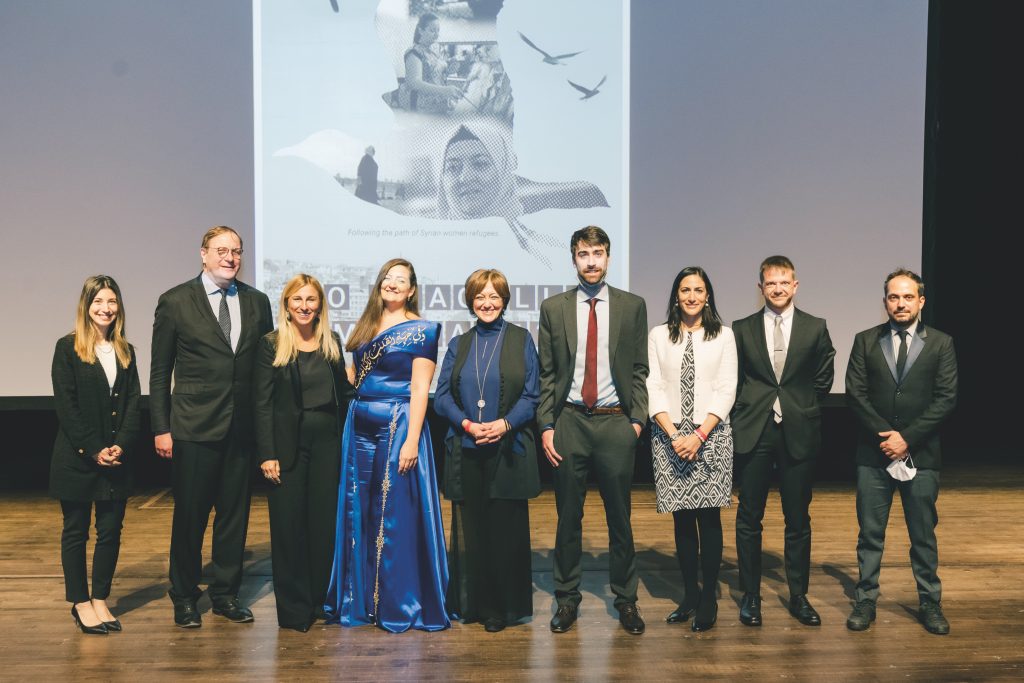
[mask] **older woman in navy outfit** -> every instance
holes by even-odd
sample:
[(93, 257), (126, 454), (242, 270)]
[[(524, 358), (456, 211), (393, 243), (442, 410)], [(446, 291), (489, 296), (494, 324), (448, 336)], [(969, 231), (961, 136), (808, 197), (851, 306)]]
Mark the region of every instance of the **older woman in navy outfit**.
[(535, 411), (539, 398), (539, 365), (536, 347), (527, 330), (502, 319), (511, 294), (505, 276), (498, 270), (479, 270), (470, 275), (465, 286), (466, 303), (478, 321), (472, 329), (450, 341), (435, 392), (435, 410), (451, 424), (446, 441), (444, 489), (453, 506), (449, 560), (450, 583), (446, 602), (449, 612), (457, 615), (465, 622), (482, 622), (489, 633), (503, 630), (506, 625), (532, 615), (532, 582), (528, 499), (540, 494), (536, 449)]

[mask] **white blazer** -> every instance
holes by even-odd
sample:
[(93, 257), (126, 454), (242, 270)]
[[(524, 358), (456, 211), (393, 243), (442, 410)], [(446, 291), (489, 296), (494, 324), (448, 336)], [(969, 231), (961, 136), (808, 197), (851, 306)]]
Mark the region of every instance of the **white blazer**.
[[(693, 423), (700, 425), (709, 413), (718, 416), (722, 422), (728, 422), (730, 411), (734, 403), (737, 385), (737, 353), (732, 329), (723, 326), (718, 336), (711, 340), (704, 340), (703, 330), (693, 334), (693, 349), (695, 370)], [(652, 328), (649, 335), (648, 348), (650, 372), (646, 382), (649, 395), (649, 412), (651, 417), (665, 411), (675, 425), (682, 421), (680, 383), (681, 366), (685, 348), (685, 332), (681, 333), (679, 343), (671, 344), (667, 323)]]

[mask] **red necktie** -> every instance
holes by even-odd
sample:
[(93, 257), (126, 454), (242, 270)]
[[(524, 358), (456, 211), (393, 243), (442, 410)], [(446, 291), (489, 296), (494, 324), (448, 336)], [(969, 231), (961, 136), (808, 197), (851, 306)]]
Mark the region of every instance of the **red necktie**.
[(582, 387), (582, 401), (589, 408), (593, 408), (597, 401), (597, 341), (598, 327), (596, 311), (597, 298), (592, 298), (588, 300), (590, 308), (587, 331), (586, 349), (583, 386)]

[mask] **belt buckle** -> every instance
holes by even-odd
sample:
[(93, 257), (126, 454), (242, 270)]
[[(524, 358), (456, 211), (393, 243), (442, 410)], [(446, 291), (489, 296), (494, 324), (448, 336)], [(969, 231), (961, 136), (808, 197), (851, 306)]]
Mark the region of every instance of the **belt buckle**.
[(594, 412), (594, 407), (589, 406), (583, 405), (584, 410), (584, 414), (588, 417), (592, 417), (595, 413)]

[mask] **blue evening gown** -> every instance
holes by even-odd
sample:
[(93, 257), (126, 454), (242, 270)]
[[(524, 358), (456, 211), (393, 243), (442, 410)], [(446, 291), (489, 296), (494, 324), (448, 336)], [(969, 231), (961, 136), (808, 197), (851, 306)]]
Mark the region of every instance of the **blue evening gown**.
[(440, 324), (423, 320), (411, 320), (388, 328), (352, 354), (357, 396), (350, 403), (342, 441), (342, 461), (338, 500), (335, 554), (325, 609), (330, 622), (350, 626), (376, 624), (387, 631), (402, 632), (412, 628), (434, 632), (451, 626), (444, 602), (448, 581), (445, 543), (432, 449), (427, 424), (422, 427), (417, 466), (404, 476), (397, 473), (399, 452), (408, 432), (411, 371), (414, 358), (423, 357), (436, 362)]

